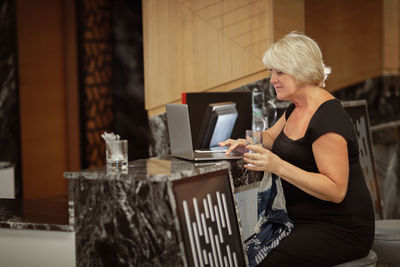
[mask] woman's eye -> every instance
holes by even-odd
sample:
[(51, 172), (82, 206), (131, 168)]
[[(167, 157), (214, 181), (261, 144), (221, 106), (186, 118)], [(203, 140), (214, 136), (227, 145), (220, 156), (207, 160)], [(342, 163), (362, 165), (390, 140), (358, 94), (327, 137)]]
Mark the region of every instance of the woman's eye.
[(277, 75), (278, 73), (280, 75), (284, 73), (281, 71), (277, 71)]

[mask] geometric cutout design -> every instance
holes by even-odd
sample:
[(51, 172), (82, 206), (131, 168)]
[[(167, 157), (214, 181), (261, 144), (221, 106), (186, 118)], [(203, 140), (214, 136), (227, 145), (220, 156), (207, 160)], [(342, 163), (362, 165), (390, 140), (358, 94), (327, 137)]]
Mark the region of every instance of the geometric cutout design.
[(105, 165), (105, 145), (101, 135), (104, 131), (112, 130), (113, 116), (113, 95), (111, 86), (112, 72), (112, 31), (111, 21), (112, 11), (112, 0), (84, 0), (78, 1), (79, 31), (79, 43), (80, 55), (79, 59), (80, 63), (79, 67), (80, 77), (81, 124), (82, 164), (83, 168), (99, 167)]
[(227, 266), (231, 267), (246, 266), (246, 258), (243, 247), (241, 230), (238, 221), (229, 173), (222, 171), (211, 174), (197, 176), (174, 181), (173, 188), (182, 237), (185, 249), (185, 253), (188, 266), (200, 267), (213, 266)]

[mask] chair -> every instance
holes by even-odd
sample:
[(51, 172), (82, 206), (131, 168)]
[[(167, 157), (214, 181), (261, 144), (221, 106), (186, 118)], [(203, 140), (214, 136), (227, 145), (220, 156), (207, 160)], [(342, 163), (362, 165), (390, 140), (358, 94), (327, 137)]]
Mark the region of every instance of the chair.
[(360, 259), (355, 260), (337, 265), (333, 266), (336, 267), (375, 267), (377, 262), (377, 257), (376, 253), (372, 250), (370, 250), (369, 254), (366, 256)]
[[(364, 172), (364, 176), (374, 201), (376, 216), (382, 219), (382, 214), (381, 210), (378, 184), (372, 148), (372, 140), (370, 132), (370, 125), (366, 100), (359, 100), (355, 101), (346, 101), (342, 102), (342, 105), (352, 119), (356, 130), (358, 134), (360, 149), (360, 161)], [(375, 221), (375, 237), (372, 249), (377, 255), (377, 264), (400, 264), (400, 219), (396, 220), (388, 220), (380, 219)], [(342, 265), (345, 266), (366, 266), (364, 265)]]
[(373, 245), (373, 249), (377, 254), (379, 256), (378, 263), (387, 264), (400, 264), (400, 220), (377, 220), (375, 223), (375, 239)]

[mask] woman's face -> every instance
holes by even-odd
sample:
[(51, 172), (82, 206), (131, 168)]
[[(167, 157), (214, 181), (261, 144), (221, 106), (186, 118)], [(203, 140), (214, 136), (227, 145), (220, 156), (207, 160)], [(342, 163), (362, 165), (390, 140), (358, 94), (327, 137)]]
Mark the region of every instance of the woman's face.
[(296, 93), (298, 85), (298, 84), (295, 78), (290, 75), (278, 70), (274, 69), (269, 69), (271, 77), (270, 80), (275, 89), (277, 97), (280, 100), (290, 100), (292, 96)]

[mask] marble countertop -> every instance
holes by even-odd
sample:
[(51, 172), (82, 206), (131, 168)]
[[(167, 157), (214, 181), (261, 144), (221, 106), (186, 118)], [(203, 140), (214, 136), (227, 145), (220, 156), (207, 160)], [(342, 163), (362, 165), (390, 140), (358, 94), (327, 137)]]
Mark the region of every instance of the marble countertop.
[(151, 158), (135, 160), (128, 163), (128, 170), (119, 172), (109, 171), (105, 167), (94, 169), (89, 169), (76, 172), (65, 172), (63, 177), (68, 179), (105, 180), (124, 180), (128, 179), (135, 180), (164, 181), (167, 179), (174, 180), (220, 170), (230, 168), (234, 186), (236, 191), (240, 191), (243, 186), (245, 187), (249, 185), (254, 184), (262, 180), (263, 172), (249, 171), (242, 166), (246, 163), (242, 159), (238, 160), (211, 161), (197, 162), (176, 158), (169, 155), (167, 156), (153, 157)]
[(68, 201), (66, 196), (64, 197), (57, 197), (51, 198), (30, 200), (10, 199), (0, 199), (0, 228), (20, 229), (41, 230), (68, 231), (72, 231), (74, 230), (72, 225), (70, 225), (68, 211)]
[(175, 180), (185, 177), (193, 176), (229, 168), (231, 162), (227, 161), (194, 162), (180, 159), (169, 156), (163, 156), (161, 157), (156, 157), (128, 162), (128, 169), (124, 171), (109, 171), (105, 167), (94, 169), (89, 169), (76, 172), (65, 172), (64, 177), (68, 179), (85, 179), (92, 180), (90, 179), (101, 180), (125, 180), (129, 179), (136, 180), (161, 181), (165, 181), (166, 179)]

